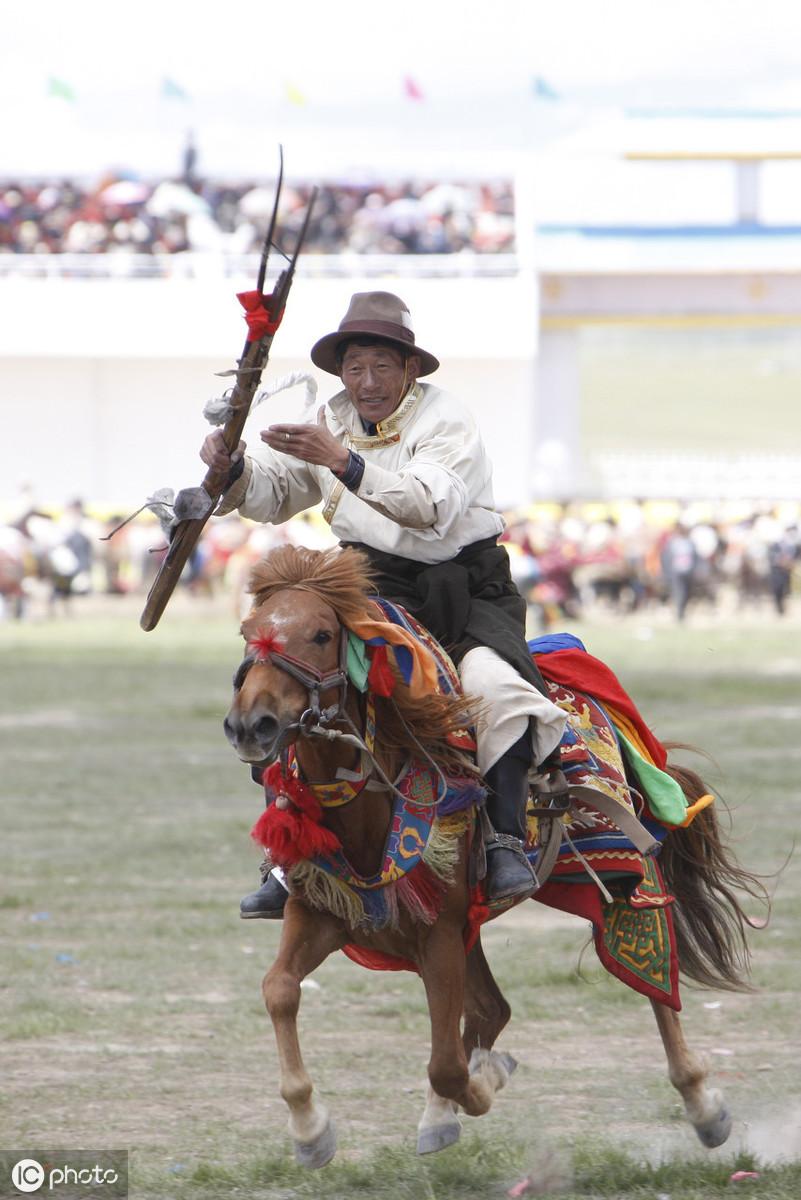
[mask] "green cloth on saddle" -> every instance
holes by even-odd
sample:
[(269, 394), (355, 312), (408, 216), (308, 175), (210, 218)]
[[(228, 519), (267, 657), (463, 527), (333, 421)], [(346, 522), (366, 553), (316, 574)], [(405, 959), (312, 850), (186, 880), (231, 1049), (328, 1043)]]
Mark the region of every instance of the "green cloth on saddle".
[(348, 634), (347, 655), (346, 665), (348, 677), (357, 690), (363, 693), (369, 689), (367, 681), (370, 667), (370, 663), (365, 642), (350, 630)]
[(651, 813), (659, 822), (672, 827), (681, 825), (685, 820), (687, 809), (686, 797), (679, 784), (672, 777), (642, 756), (638, 749), (630, 742), (616, 725), (616, 733), (628, 764), (635, 774), (647, 801)]

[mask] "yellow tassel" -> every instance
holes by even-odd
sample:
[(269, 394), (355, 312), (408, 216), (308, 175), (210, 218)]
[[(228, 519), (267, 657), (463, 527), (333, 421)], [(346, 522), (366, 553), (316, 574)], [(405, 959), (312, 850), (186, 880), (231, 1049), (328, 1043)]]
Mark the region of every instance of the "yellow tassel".
[(460, 839), (466, 832), (472, 821), (472, 810), (467, 813), (456, 813), (434, 821), (426, 846), (421, 855), (422, 860), (437, 877), (447, 883), (452, 883), (460, 854)]
[(308, 903), (319, 910), (326, 911), (343, 920), (354, 929), (365, 922), (365, 912), (358, 894), (307, 859), (294, 866), (288, 877), (291, 888), (299, 891)]

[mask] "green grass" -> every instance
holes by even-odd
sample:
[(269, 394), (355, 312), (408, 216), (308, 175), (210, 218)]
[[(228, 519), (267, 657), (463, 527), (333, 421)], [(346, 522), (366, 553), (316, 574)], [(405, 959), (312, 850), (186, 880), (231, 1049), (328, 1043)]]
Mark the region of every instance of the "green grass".
[[(796, 855), (777, 882), (771, 926), (752, 938), (756, 993), (750, 997), (684, 989), (687, 1040), (711, 1056), (715, 1085), (724, 1089), (736, 1119), (732, 1142), (711, 1155), (698, 1146), (669, 1085), (649, 1006), (600, 970), (587, 941), (585, 925), (531, 904), (529, 918), (496, 922), (486, 932), (487, 953), (514, 1014), (500, 1045), (518, 1056), (521, 1066), (487, 1118), (466, 1122), (461, 1145), (423, 1161), (414, 1156), (414, 1133), (424, 1100), (429, 1021), (419, 980), (409, 975), (365, 972), (337, 955), (315, 972), (321, 990), (303, 994), (301, 1034), (307, 1065), (341, 1132), (337, 1159), (327, 1170), (308, 1176), (293, 1165), (260, 981), (277, 945), (278, 924), (238, 921), (238, 898), (255, 885), (258, 856), (247, 835), (262, 800), (224, 741), (220, 725), (240, 647), (235, 620), (176, 602), (153, 634), (140, 633), (134, 613), (112, 620), (101, 613), (34, 626), (0, 625), (3, 872), (0, 881), (0, 1027), (3, 1044), (3, 1144), (131, 1148), (133, 1197), (149, 1197), (493, 1197), (555, 1157), (569, 1196), (700, 1198), (733, 1195), (730, 1172), (759, 1158), (760, 1181), (737, 1187), (764, 1198), (801, 1195), (797, 1050), (801, 876)], [(572, 627), (595, 653), (612, 664), (660, 737), (702, 744), (718, 764), (699, 763), (733, 808), (733, 837), (747, 865), (772, 873), (786, 857), (799, 810), (798, 627), (765, 620), (678, 628), (649, 615)]]
[(801, 384), (801, 360), (796, 329), (708, 330), (638, 329), (625, 325), (583, 329), (581, 335), (579, 362), (582, 397), (582, 439), (585, 455), (606, 451), (738, 454), (760, 453), (801, 454), (801, 428), (792, 416)]

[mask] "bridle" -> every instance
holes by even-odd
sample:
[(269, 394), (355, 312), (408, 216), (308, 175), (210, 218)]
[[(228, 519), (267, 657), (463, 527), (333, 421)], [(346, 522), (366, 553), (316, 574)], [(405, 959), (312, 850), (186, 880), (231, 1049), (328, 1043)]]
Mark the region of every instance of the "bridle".
[[(296, 729), (301, 736), (311, 736), (317, 728), (328, 729), (333, 722), (345, 716), (345, 705), (347, 697), (348, 681), (347, 665), (348, 631), (343, 625), (340, 632), (337, 669), (324, 674), (317, 668), (301, 659), (278, 650), (269, 651), (269, 660), (307, 689), (308, 697), (308, 706), (288, 729)], [(322, 710), (320, 697), (322, 693), (334, 687), (338, 688), (338, 697), (334, 704)]]
[[(321, 737), (329, 740), (341, 740), (356, 747), (362, 754), (362, 769), (357, 775), (340, 771), (343, 776), (347, 776), (362, 786), (350, 790), (355, 795), (376, 774), (391, 791), (403, 798), (396, 785), (385, 773), (376, 758), (374, 750), (375, 722), (372, 694), (368, 693), (365, 733), (361, 734), (346, 710), (349, 677), (347, 668), (348, 646), (348, 630), (343, 624), (340, 628), (340, 637), (337, 668), (325, 674), (304, 660), (287, 654), (275, 645), (259, 653), (246, 656), (235, 675), (235, 685), (240, 687), (248, 670), (257, 663), (270, 663), (290, 676), (307, 689), (308, 706), (296, 721), (286, 725), (276, 745), (285, 775), (288, 767), (288, 750), (299, 738)], [(427, 760), (438, 777), (439, 789), (435, 804), (447, 793), (447, 784), (441, 769), (418, 742), (423, 758)], [(338, 688), (339, 694), (335, 704), (321, 709), (321, 694), (334, 687)], [(350, 728), (350, 733), (332, 727), (335, 722), (342, 722)]]

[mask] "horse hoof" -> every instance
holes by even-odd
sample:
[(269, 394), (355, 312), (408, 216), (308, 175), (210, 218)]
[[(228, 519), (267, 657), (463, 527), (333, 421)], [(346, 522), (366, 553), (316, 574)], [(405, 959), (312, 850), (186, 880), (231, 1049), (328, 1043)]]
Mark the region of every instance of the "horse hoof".
[(729, 1111), (725, 1104), (722, 1104), (718, 1112), (714, 1117), (699, 1123), (694, 1126), (696, 1134), (701, 1142), (706, 1148), (713, 1149), (725, 1143), (731, 1133), (732, 1119)]
[(518, 1065), (518, 1061), (513, 1056), (506, 1052), (495, 1052), (497, 1058), (503, 1066), (509, 1076), (513, 1074)]
[(497, 1091), (505, 1086), (518, 1064), (516, 1059), (508, 1053), (475, 1047), (472, 1052), (468, 1067), (470, 1077), (485, 1073), (490, 1078), (493, 1090)]
[(299, 1166), (311, 1169), (318, 1169), (323, 1167), (331, 1161), (336, 1151), (336, 1129), (334, 1123), (330, 1119), (320, 1135), (311, 1142), (307, 1143), (294, 1142), (295, 1159)]
[(445, 1124), (429, 1127), (418, 1131), (417, 1148), (417, 1155), (423, 1155), (437, 1152), (458, 1141), (461, 1133), (461, 1123), (456, 1120)]

